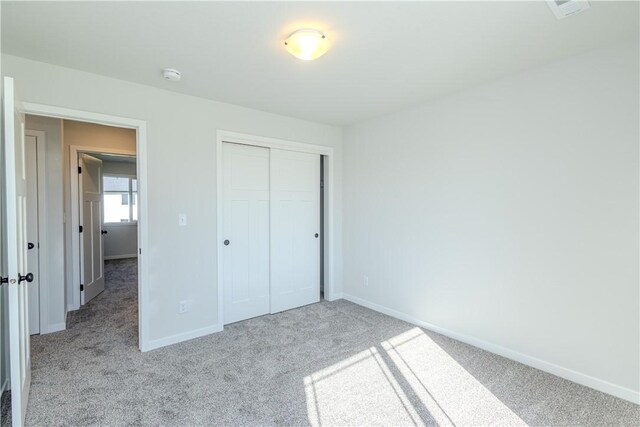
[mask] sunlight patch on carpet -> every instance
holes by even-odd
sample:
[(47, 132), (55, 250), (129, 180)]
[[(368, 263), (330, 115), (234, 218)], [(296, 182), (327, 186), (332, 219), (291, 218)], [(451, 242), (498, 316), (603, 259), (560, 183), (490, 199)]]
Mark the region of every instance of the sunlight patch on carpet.
[(394, 425), (421, 425), (428, 424), (449, 425), (527, 425), (524, 421), (513, 412), (420, 329), (416, 327), (305, 377), (304, 382), (309, 423), (313, 425), (341, 423), (365, 425), (392, 420)]

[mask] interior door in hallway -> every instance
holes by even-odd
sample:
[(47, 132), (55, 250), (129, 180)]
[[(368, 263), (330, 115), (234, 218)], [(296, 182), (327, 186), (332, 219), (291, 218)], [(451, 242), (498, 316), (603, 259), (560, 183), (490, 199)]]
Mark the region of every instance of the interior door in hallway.
[(102, 185), (102, 161), (83, 152), (79, 157), (80, 177), (79, 181), (81, 233), (80, 243), (81, 292), (81, 303), (85, 304), (104, 290), (104, 269), (102, 227), (103, 204)]
[(320, 155), (276, 149), (271, 150), (271, 310), (274, 313), (320, 301)]
[(224, 323), (227, 324), (269, 313), (269, 240), (270, 236), (269, 221), (269, 149), (265, 148), (238, 144), (224, 143), (222, 148), (223, 162), (223, 234), (221, 238), (223, 258)]
[(26, 202), (27, 210), (27, 263), (29, 271), (33, 274), (33, 281), (27, 284), (29, 305), (29, 331), (31, 335), (40, 333), (40, 307), (39, 288), (40, 284), (39, 263), (39, 244), (38, 213), (38, 179), (37, 138), (32, 135), (25, 135), (27, 198)]

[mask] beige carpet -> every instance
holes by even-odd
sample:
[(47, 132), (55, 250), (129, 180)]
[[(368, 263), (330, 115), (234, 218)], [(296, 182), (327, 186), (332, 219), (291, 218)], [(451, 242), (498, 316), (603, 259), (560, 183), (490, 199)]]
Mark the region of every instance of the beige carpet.
[(228, 326), (222, 333), (142, 354), (137, 349), (135, 262), (125, 260), (107, 264), (107, 290), (73, 316), (70, 330), (33, 338), (33, 377), (27, 425), (171, 425), (449, 425), (640, 425), (640, 407), (427, 331), (345, 301), (319, 303), (276, 315), (266, 316)]

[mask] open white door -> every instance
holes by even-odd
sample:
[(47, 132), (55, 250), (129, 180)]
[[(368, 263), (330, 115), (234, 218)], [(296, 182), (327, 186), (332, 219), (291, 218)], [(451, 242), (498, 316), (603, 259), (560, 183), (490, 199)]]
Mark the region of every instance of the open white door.
[(3, 115), (5, 154), (5, 190), (7, 255), (10, 363), (12, 415), (12, 425), (19, 426), (24, 424), (31, 380), (30, 353), (30, 340), (28, 322), (28, 292), (27, 283), (33, 281), (33, 275), (27, 271), (27, 214), (26, 210), (27, 192), (25, 157), (25, 136), (24, 116), (14, 98), (14, 83), (12, 78), (4, 77)]
[(271, 314), (320, 301), (320, 155), (276, 149), (271, 149), (271, 308)]
[(85, 304), (104, 290), (104, 268), (102, 226), (103, 205), (102, 176), (102, 160), (83, 153), (79, 155), (80, 175), (79, 183), (80, 205), (80, 225), (81, 229), (80, 248), (81, 288), (81, 303)]

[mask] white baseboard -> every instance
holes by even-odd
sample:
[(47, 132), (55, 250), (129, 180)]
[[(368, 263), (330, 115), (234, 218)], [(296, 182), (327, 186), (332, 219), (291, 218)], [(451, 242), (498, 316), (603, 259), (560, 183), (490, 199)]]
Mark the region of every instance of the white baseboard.
[(127, 254), (123, 255), (118, 255), (104, 256), (104, 260), (115, 260), (120, 259), (137, 258), (137, 254)]
[(174, 335), (167, 337), (149, 341), (148, 343), (143, 343), (141, 346), (141, 351), (144, 352), (149, 351), (170, 345), (197, 338), (214, 333), (222, 331), (222, 327), (217, 324), (192, 331), (191, 331)]
[(571, 381), (640, 405), (640, 392), (599, 379), (525, 354), (470, 336), (458, 333), (423, 321), (406, 314), (384, 306), (376, 304), (352, 295), (344, 293), (341, 297), (349, 301), (429, 330), (507, 358), (541, 370)]
[(334, 301), (339, 299), (343, 299), (343, 294), (341, 293), (335, 293), (331, 295), (330, 295), (327, 293), (325, 293), (325, 299), (328, 301)]
[(66, 329), (66, 322), (60, 322), (62, 323), (53, 324), (49, 324), (42, 332), (41, 330), (41, 334), (45, 334), (57, 332), (62, 331)]

